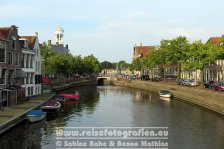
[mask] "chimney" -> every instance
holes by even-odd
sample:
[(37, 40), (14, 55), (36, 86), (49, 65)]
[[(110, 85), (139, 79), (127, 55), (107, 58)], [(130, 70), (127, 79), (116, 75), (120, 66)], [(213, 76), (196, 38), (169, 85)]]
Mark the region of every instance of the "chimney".
[(19, 28), (14, 25), (11, 25), (12, 28)]
[(16, 33), (17, 35), (18, 33), (18, 27), (14, 26), (16, 25), (11, 25), (11, 27)]
[(68, 44), (66, 44), (66, 49), (68, 49)]
[(38, 37), (38, 32), (35, 32), (35, 36)]
[(51, 40), (48, 40), (48, 45), (51, 45)]

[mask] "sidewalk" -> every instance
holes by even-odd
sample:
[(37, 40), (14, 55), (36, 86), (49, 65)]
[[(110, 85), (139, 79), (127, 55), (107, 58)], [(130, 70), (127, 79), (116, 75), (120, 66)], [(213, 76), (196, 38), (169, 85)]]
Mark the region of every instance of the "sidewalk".
[(43, 103), (54, 95), (54, 93), (46, 93), (39, 95), (32, 98), (28, 101), (25, 101), (24, 103), (16, 105), (9, 107), (4, 107), (4, 111), (1, 111), (0, 109), (0, 134), (6, 131), (21, 121), (27, 112), (37, 107)]

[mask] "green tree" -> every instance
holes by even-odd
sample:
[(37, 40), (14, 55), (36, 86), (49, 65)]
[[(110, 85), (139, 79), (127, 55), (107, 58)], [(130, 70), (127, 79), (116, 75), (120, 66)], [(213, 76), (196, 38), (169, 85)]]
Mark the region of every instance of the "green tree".
[(84, 72), (89, 74), (94, 73), (96, 73), (100, 71), (100, 63), (97, 58), (96, 58), (92, 55), (90, 55), (83, 58), (83, 66)]
[(44, 72), (45, 74), (49, 74), (50, 73), (50, 69), (49, 65), (50, 61), (49, 63), (50, 57), (54, 55), (52, 48), (45, 43), (43, 43), (41, 47), (41, 51), (42, 61), (42, 65), (45, 65), (43, 66)]
[(118, 62), (118, 69), (121, 70), (125, 70), (130, 68), (130, 64), (123, 60), (122, 60)]
[(47, 66), (49, 67), (47, 67), (48, 69), (50, 74), (53, 74), (58, 77), (59, 76), (67, 76), (67, 77), (71, 76), (72, 72), (72, 56), (70, 55), (62, 55), (56, 54), (50, 57), (49, 58), (48, 62), (49, 62)]
[(104, 61), (100, 63), (100, 70), (102, 70), (108, 68), (115, 69), (116, 67), (117, 66), (113, 67), (115, 66), (110, 62), (108, 61)]
[(73, 73), (83, 74), (83, 60), (81, 56), (82, 55), (76, 55), (78, 56), (74, 56), (72, 60), (72, 67)]
[(160, 49), (165, 50), (166, 56), (165, 60), (166, 64), (177, 64), (177, 79), (179, 79), (181, 74), (181, 63), (182, 63), (187, 59), (187, 55), (186, 54), (189, 49), (189, 42), (185, 37), (180, 36), (172, 40), (165, 40), (161, 41), (161, 44)]
[(131, 66), (131, 70), (135, 70), (140, 71), (142, 70), (144, 66), (143, 63), (143, 58), (138, 58), (134, 60), (133, 59)]

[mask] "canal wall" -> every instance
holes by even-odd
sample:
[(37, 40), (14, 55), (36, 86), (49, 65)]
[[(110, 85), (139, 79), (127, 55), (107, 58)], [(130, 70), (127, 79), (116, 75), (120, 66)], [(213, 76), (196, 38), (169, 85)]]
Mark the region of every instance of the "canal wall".
[(150, 91), (154, 92), (158, 92), (163, 89), (172, 91), (174, 98), (181, 100), (183, 100), (196, 105), (209, 109), (220, 114), (224, 117), (224, 93), (222, 92), (214, 91), (209, 89), (205, 89), (202, 87), (191, 87), (176, 85), (172, 84), (168, 84), (165, 82), (153, 82), (149, 81), (133, 80), (122, 80), (112, 79), (111, 82), (112, 85), (124, 86), (128, 87), (141, 89)]
[(76, 80), (72, 82), (65, 84), (57, 86), (52, 86), (51, 89), (53, 91), (57, 91), (55, 92), (68, 89), (74, 87), (78, 86), (91, 85), (97, 85), (98, 82), (97, 81), (96, 77), (89, 77), (87, 78)]

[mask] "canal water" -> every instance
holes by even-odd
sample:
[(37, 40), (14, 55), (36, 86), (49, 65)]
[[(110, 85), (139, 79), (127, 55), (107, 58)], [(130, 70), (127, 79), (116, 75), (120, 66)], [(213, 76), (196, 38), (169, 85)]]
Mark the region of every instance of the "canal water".
[(168, 133), (167, 141), (169, 149), (224, 149), (224, 118), (221, 116), (211, 111), (184, 102), (179, 100), (173, 99), (169, 100), (160, 98), (157, 94), (146, 91), (116, 86), (83, 86), (64, 91), (70, 93), (78, 91), (81, 97), (79, 103), (71, 105), (64, 105), (56, 119), (46, 120), (32, 124), (24, 122), (7, 133), (0, 138), (0, 149), (13, 149), (17, 148), (24, 149), (56, 149), (56, 130), (60, 128), (85, 127), (89, 128), (96, 127), (111, 127), (116, 128), (133, 127), (144, 128), (148, 127), (157, 129), (158, 127), (167, 129)]

